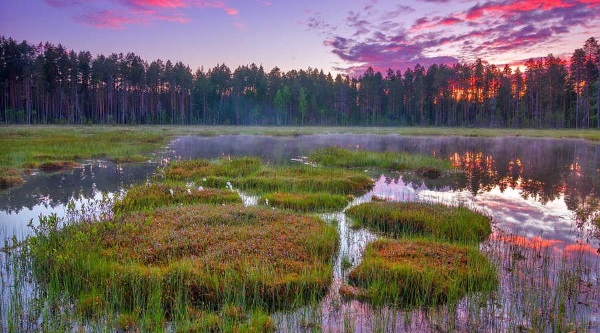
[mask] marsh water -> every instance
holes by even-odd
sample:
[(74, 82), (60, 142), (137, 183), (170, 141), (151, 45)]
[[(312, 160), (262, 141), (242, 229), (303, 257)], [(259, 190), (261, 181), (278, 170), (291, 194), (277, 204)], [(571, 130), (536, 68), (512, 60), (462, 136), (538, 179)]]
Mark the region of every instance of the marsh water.
[[(492, 300), (478, 301), (478, 308), (473, 310), (473, 300), (465, 300), (455, 307), (432, 311), (399, 312), (392, 309), (373, 309), (362, 302), (341, 300), (337, 290), (348, 272), (359, 263), (363, 248), (377, 236), (365, 230), (352, 230), (343, 212), (324, 215), (324, 219), (337, 224), (341, 238), (331, 291), (319, 305), (274, 315), (281, 331), (294, 331), (321, 328), (327, 331), (345, 331), (349, 327), (356, 331), (430, 331), (440, 327), (452, 327), (456, 330), (512, 331), (511, 327), (531, 328), (535, 319), (529, 312), (550, 304), (543, 294), (544, 288), (556, 288), (564, 272), (577, 271), (578, 284), (583, 288), (565, 316), (591, 331), (600, 331), (600, 301), (598, 275), (600, 264), (600, 232), (593, 221), (598, 215), (600, 203), (600, 145), (580, 140), (538, 139), (515, 137), (502, 138), (416, 137), (339, 134), (288, 136), (245, 136), (179, 137), (170, 144), (161, 161), (135, 165), (117, 165), (109, 162), (91, 161), (79, 169), (61, 173), (32, 175), (23, 186), (0, 192), (0, 240), (16, 237), (20, 239), (31, 233), (26, 224), (40, 214), (56, 213), (64, 215), (70, 202), (80, 206), (97, 200), (104, 193), (117, 194), (132, 184), (143, 182), (168, 160), (198, 158), (208, 159), (231, 156), (259, 156), (270, 164), (295, 163), (315, 149), (334, 145), (350, 149), (428, 154), (447, 159), (457, 168), (466, 171), (432, 179), (424, 178), (412, 173), (393, 173), (384, 175), (374, 170), (364, 170), (376, 180), (374, 189), (354, 202), (368, 201), (374, 195), (393, 201), (424, 201), (467, 206), (491, 216), (495, 232), (480, 247), (498, 267), (500, 278), (500, 293)], [(514, 295), (517, 285), (527, 285), (535, 296)], [(351, 262), (351, 268), (342, 268), (341, 259)]]

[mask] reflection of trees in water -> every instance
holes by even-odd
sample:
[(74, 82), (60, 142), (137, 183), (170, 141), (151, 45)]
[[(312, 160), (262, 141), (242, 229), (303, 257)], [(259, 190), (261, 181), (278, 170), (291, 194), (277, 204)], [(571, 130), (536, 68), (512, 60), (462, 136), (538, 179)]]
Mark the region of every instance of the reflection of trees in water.
[[(580, 221), (588, 221), (599, 216), (600, 205), (600, 193), (599, 148), (580, 141), (537, 140), (523, 141), (515, 140), (515, 142), (503, 141), (477, 147), (481, 150), (472, 150), (473, 145), (464, 145), (461, 150), (450, 151), (446, 150), (445, 154), (455, 167), (464, 171), (464, 176), (452, 175), (433, 180), (419, 177), (413, 174), (402, 175), (404, 181), (412, 184), (414, 190), (423, 185), (432, 190), (467, 190), (476, 195), (498, 188), (502, 192), (508, 189), (517, 190), (525, 200), (536, 200), (544, 204), (563, 197), (568, 209), (576, 213)], [(442, 146), (437, 148), (443, 151), (449, 147)], [(398, 181), (392, 177), (389, 181)]]
[(0, 192), (0, 209), (9, 213), (17, 213), (26, 208), (31, 209), (37, 205), (43, 204), (49, 207), (55, 207), (67, 204), (71, 199), (80, 197), (91, 198), (98, 192), (115, 192), (130, 184), (143, 181), (155, 171), (157, 165), (149, 164), (116, 165), (110, 162), (95, 162), (76, 169), (58, 173), (34, 175), (23, 185)]

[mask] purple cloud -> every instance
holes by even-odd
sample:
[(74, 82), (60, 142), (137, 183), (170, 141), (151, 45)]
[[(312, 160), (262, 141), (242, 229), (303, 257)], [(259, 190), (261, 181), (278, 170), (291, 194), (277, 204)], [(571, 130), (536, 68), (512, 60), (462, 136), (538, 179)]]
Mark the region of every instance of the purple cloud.
[[(426, 16), (414, 20), (408, 29), (404, 29), (398, 22), (403, 13), (410, 13), (412, 8), (399, 6), (396, 12), (377, 15), (377, 5), (368, 5), (368, 11), (360, 12), (349, 12), (344, 23), (344, 29), (329, 33), (324, 44), (341, 60), (349, 65), (337, 68), (354, 75), (360, 74), (359, 70), (369, 67), (384, 70), (388, 68), (403, 69), (417, 64), (426, 65), (434, 63), (454, 63), (458, 61), (471, 61), (476, 58), (499, 57), (507, 58), (518, 52), (538, 53), (543, 47), (554, 48), (569, 33), (577, 28), (597, 27), (600, 23), (600, 0), (498, 0), (482, 2), (464, 10), (436, 16)], [(449, 3), (449, 0), (419, 0), (434, 3)], [(319, 24), (326, 25), (326, 21)]]

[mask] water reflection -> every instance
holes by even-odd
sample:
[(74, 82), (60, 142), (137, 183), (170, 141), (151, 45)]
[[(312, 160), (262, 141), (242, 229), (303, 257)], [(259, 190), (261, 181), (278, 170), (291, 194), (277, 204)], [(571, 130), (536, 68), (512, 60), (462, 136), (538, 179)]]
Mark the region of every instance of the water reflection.
[(394, 135), (373, 135), (328, 134), (291, 137), (249, 136), (181, 137), (171, 146), (179, 158), (217, 158), (223, 156), (258, 156), (274, 163), (285, 163), (299, 156), (305, 156), (315, 149), (334, 145), (351, 149), (421, 153), (447, 158), (457, 167), (468, 171), (463, 177), (458, 176), (435, 180), (425, 180), (411, 179), (411, 175), (403, 175), (404, 179), (432, 190), (467, 191), (477, 196), (494, 191), (504, 192), (508, 190), (517, 191), (523, 199), (548, 204), (553, 201), (563, 201), (571, 212), (576, 213), (580, 221), (590, 220), (600, 207), (600, 145), (580, 140), (522, 138), (518, 137), (489, 138), (441, 137), (406, 137)]
[(67, 210), (67, 205), (71, 201), (78, 205), (101, 198), (103, 193), (114, 193), (134, 183), (143, 181), (155, 172), (157, 165), (152, 163), (132, 164), (117, 164), (107, 161), (89, 161), (79, 168), (63, 172), (48, 174), (41, 173), (29, 177), (23, 185), (0, 192), (0, 239), (9, 238), (15, 235), (19, 238), (26, 236), (30, 231), (27, 224), (32, 218), (35, 222), (40, 214), (47, 215), (53, 213), (64, 216)]

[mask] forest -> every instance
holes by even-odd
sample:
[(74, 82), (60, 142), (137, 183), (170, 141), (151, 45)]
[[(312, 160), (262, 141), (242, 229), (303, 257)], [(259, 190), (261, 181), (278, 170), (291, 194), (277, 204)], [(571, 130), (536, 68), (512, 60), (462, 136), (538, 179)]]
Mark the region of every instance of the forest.
[(150, 62), (133, 53), (104, 55), (93, 55), (88, 51), (73, 51), (60, 44), (42, 43), (36, 45), (2, 36), (0, 40), (0, 124), (109, 124), (296, 125), (448, 126), (560, 128), (600, 128), (600, 48), (597, 39), (591, 37), (566, 60), (553, 55), (527, 60), (522, 69), (495, 65), (479, 59), (471, 63), (437, 64), (426, 67), (419, 65), (404, 70), (388, 69), (383, 72), (370, 68), (358, 77), (340, 74), (333, 75), (317, 69), (283, 71), (277, 67), (267, 70), (256, 64), (240, 66), (233, 71), (223, 63), (207, 70), (200, 68), (195, 71), (181, 62), (155, 60)]

